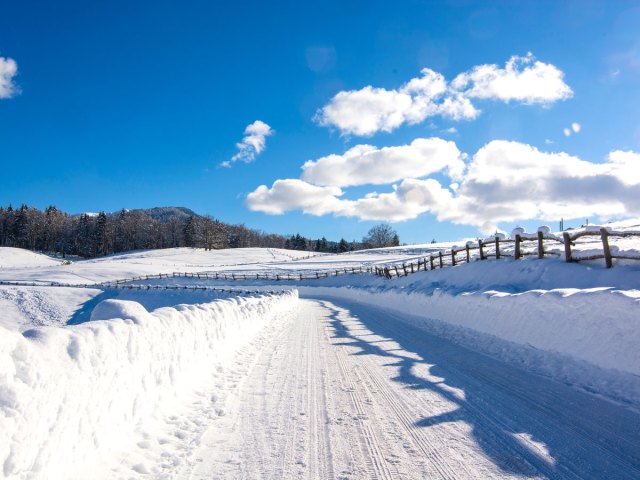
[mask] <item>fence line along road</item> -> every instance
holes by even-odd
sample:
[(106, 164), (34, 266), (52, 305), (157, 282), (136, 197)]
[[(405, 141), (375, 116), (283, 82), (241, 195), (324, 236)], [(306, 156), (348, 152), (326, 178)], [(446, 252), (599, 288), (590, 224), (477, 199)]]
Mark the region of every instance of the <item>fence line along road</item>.
[[(436, 255), (432, 255), (416, 262), (389, 264), (375, 268), (375, 274), (388, 278), (406, 276), (421, 270), (426, 271), (468, 263), (472, 260), (485, 260), (491, 257), (498, 259), (505, 257), (510, 257), (516, 260), (533, 255), (541, 259), (550, 255), (561, 256), (556, 252), (550, 252), (545, 249), (545, 241), (564, 246), (564, 258), (566, 262), (575, 262), (600, 259), (604, 259), (607, 268), (612, 268), (614, 259), (640, 260), (640, 256), (618, 254), (616, 249), (609, 244), (609, 237), (640, 237), (640, 231), (615, 231), (609, 228), (593, 227), (575, 233), (565, 232), (559, 237), (541, 229), (536, 234), (516, 233), (513, 239), (507, 239), (502, 235), (497, 235), (493, 238), (467, 243), (465, 247), (458, 249), (454, 247), (449, 250), (440, 250)], [(576, 256), (572, 249), (577, 240), (584, 237), (599, 237), (602, 244), (602, 253), (591, 253), (585, 256)], [(513, 244), (513, 253), (499, 249), (502, 244)], [(535, 248), (527, 250), (523, 247), (533, 244)], [(456, 256), (460, 254), (465, 254), (462, 259)]]
[(259, 294), (267, 294), (280, 295), (288, 292), (288, 290), (258, 290), (236, 289), (220, 287), (193, 285), (138, 285), (125, 283), (126, 281), (121, 280), (108, 284), (103, 283), (85, 284), (73, 284), (58, 282), (39, 283), (35, 282), (0, 281), (0, 286), (22, 286), (45, 287), (93, 288), (109, 288), (127, 290), (177, 290), (208, 291), (221, 293), (242, 294), (250, 295)]
[[(565, 262), (575, 262), (600, 259), (604, 259), (607, 268), (612, 268), (614, 259), (640, 260), (640, 256), (617, 254), (618, 250), (609, 244), (609, 238), (640, 237), (640, 231), (615, 231), (608, 228), (594, 227), (572, 233), (564, 231), (562, 237), (551, 234), (542, 228), (535, 234), (527, 234), (521, 231), (515, 234), (513, 239), (507, 239), (502, 235), (475, 242), (467, 242), (465, 247), (439, 251), (414, 262), (402, 262), (379, 265), (362, 264), (356, 267), (283, 273), (279, 272), (177, 272), (146, 275), (131, 278), (86, 284), (71, 284), (55, 282), (40, 283), (34, 282), (14, 282), (0, 281), (0, 285), (33, 286), (54, 286), (90, 288), (155, 289), (179, 289), (208, 290), (232, 293), (281, 293), (276, 291), (260, 292), (201, 286), (141, 285), (132, 285), (133, 282), (175, 278), (188, 278), (204, 280), (241, 280), (296, 281), (318, 279), (341, 275), (369, 273), (389, 279), (405, 276), (421, 271), (428, 271), (491, 258), (499, 259), (507, 257), (517, 260), (530, 256), (536, 256), (540, 259), (550, 256), (562, 256), (562, 253), (549, 251), (544, 244), (563, 245)], [(578, 239), (584, 237), (599, 237), (602, 245), (602, 253), (593, 253), (589, 251), (587, 256), (576, 256), (572, 249)], [(501, 249), (502, 245), (512, 245), (514, 249)]]

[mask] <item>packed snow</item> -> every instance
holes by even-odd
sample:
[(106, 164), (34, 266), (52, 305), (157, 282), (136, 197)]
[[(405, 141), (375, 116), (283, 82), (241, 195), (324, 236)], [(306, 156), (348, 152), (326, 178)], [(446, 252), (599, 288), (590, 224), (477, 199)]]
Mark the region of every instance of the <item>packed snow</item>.
[[(151, 274), (234, 272), (237, 278), (261, 272), (316, 272), (413, 262), (473, 239), (459, 241), (330, 254), (269, 249), (198, 250), (185, 248), (135, 252), (96, 259), (67, 261), (12, 248), (0, 248), (0, 473), (3, 478), (366, 478), (581, 477), (638, 478), (640, 468), (640, 404), (640, 260), (616, 260), (609, 270), (601, 259), (565, 264), (562, 243), (548, 249), (546, 258), (491, 259), (389, 279), (363, 273), (304, 280), (218, 280), (181, 276), (146, 279)], [(640, 237), (610, 238), (613, 249), (631, 258), (640, 257)], [(577, 257), (603, 251), (600, 237), (582, 236), (572, 246)], [(614, 232), (638, 231), (638, 221), (607, 225)], [(511, 232), (525, 238), (538, 237), (521, 229)], [(583, 232), (599, 232), (599, 226), (587, 226)], [(99, 283), (118, 280), (117, 289)], [(507, 256), (514, 244), (504, 243)], [(545, 236), (563, 236), (543, 229)]]

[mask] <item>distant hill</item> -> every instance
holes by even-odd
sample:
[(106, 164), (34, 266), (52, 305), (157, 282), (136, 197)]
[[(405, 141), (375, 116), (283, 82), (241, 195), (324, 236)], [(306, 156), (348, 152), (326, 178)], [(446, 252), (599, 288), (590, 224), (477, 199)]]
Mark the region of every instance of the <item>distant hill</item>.
[[(183, 221), (191, 216), (196, 217), (203, 217), (203, 216), (186, 207), (178, 207), (169, 206), (165, 207), (157, 207), (142, 209), (124, 209), (125, 211), (139, 213), (147, 216), (162, 223), (164, 223), (172, 219), (177, 219)], [(99, 214), (96, 212), (85, 212), (72, 215), (75, 218), (84, 214), (90, 217), (95, 217)], [(119, 214), (121, 210), (112, 212), (108, 212), (106, 216), (114, 216)]]
[(189, 216), (198, 217), (202, 216), (190, 209), (183, 207), (174, 207), (170, 206), (168, 207), (157, 207), (145, 209), (136, 209), (131, 211), (144, 214), (152, 218), (161, 222), (165, 222), (171, 219), (186, 220)]

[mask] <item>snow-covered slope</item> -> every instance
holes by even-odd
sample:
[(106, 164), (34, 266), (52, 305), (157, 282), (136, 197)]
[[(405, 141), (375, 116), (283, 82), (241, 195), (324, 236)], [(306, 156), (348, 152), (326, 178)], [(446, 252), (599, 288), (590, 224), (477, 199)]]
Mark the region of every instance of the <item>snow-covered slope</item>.
[(7, 247), (0, 247), (0, 269), (13, 269), (33, 267), (41, 267), (58, 265), (62, 264), (62, 260), (52, 258), (48, 256), (17, 248)]

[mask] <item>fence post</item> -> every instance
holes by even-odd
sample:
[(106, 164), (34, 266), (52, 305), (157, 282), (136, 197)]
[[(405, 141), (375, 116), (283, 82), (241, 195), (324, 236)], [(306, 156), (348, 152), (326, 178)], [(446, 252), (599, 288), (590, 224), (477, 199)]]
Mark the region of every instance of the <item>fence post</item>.
[(544, 253), (543, 238), (544, 237), (543, 232), (539, 231), (538, 232), (538, 258), (541, 259), (544, 257)]
[(414, 273), (414, 265), (412, 262), (410, 265), (411, 269), (411, 273)]
[(480, 260), (485, 260), (486, 258), (484, 255), (483, 247), (483, 243), (481, 239), (479, 239), (478, 242), (479, 248), (479, 252)]
[(496, 236), (495, 239), (496, 257), (496, 259), (499, 259), (500, 257), (500, 252), (499, 248), (500, 240), (498, 236)]
[(399, 277), (400, 276), (398, 271), (398, 267), (396, 264), (394, 267), (396, 273), (396, 277)]
[(515, 244), (514, 259), (517, 260), (521, 258), (521, 236), (518, 234), (516, 234), (515, 239)]
[(455, 256), (456, 252), (454, 248), (452, 247), (451, 251), (452, 265), (453, 266), (457, 265), (456, 264), (456, 261)]
[(571, 248), (571, 240), (569, 235), (567, 232), (563, 232), (564, 245), (565, 251), (565, 261), (569, 263), (573, 261), (572, 257)]
[(612, 268), (612, 258), (608, 238), (609, 235), (607, 230), (605, 228), (601, 228), (600, 230), (604, 253), (606, 265), (607, 268)]
[(443, 257), (442, 250), (440, 250), (439, 253), (439, 266), (442, 270), (443, 266)]
[(470, 261), (470, 248), (468, 244), (466, 246), (466, 263), (469, 263)]
[(433, 270), (434, 268), (434, 258), (431, 254), (430, 256), (430, 270)]
[(391, 279), (391, 275), (389, 271), (389, 268), (388, 267), (384, 267), (384, 270), (386, 278)]

